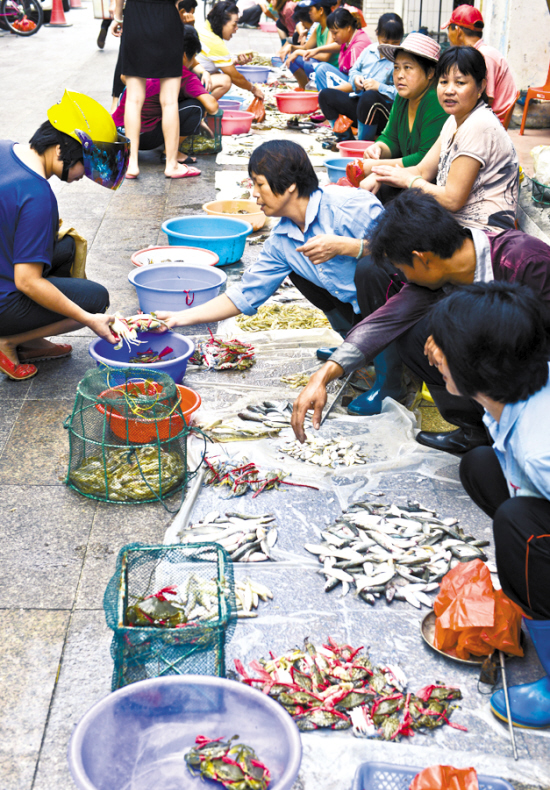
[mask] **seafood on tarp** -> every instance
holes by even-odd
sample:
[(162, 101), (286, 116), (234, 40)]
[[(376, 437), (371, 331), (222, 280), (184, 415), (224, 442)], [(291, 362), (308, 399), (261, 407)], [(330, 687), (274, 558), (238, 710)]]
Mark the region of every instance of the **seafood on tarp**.
[(278, 657), (250, 662), (250, 668), (256, 676), (249, 675), (241, 661), (235, 659), (235, 666), (242, 682), (253, 687), (257, 687), (280, 703), (292, 717), (300, 730), (305, 731), (327, 728), (336, 730), (353, 728), (354, 736), (398, 740), (402, 736), (412, 736), (419, 729), (432, 729), (447, 724), (455, 728), (465, 730), (463, 726), (449, 722), (449, 717), (456, 706), (453, 702), (462, 698), (460, 689), (439, 684), (427, 686), (414, 694), (406, 692), (407, 680), (400, 668), (394, 665), (374, 666), (367, 654), (360, 655), (363, 648), (338, 643), (329, 636), (327, 644), (317, 647), (305, 638), (303, 649), (293, 649)]
[(143, 446), (108, 450), (104, 455), (89, 456), (83, 459), (79, 466), (70, 472), (69, 481), (83, 493), (102, 498), (108, 495), (109, 499), (120, 502), (150, 500), (156, 496), (163, 495), (181, 482), (186, 472), (183, 459), (177, 452), (165, 450), (155, 446)]
[(244, 458), (236, 462), (214, 458), (209, 459), (205, 455), (204, 459), (207, 469), (204, 480), (204, 484), (216, 487), (223, 487), (228, 489), (225, 499), (243, 495), (250, 490), (254, 492), (252, 499), (264, 491), (279, 487), (279, 485), (287, 475), (282, 469), (272, 470), (261, 473), (254, 463)]
[(222, 738), (210, 739), (200, 735), (195, 738), (195, 746), (183, 756), (190, 772), (194, 776), (200, 775), (202, 779), (209, 779), (219, 782), (226, 788), (233, 788), (233, 790), (266, 790), (271, 779), (270, 771), (258, 758), (254, 750), (250, 747), (237, 741), (239, 736), (235, 735), (223, 742)]
[(305, 544), (305, 550), (317, 556), (323, 567), (319, 572), (326, 577), (325, 591), (329, 592), (343, 583), (345, 593), (354, 588), (357, 595), (369, 604), (374, 604), (378, 598), (385, 597), (386, 601), (402, 600), (419, 609), (423, 606), (431, 608), (432, 602), (427, 593), (437, 590), (441, 580), (453, 565), (475, 559), (487, 560), (480, 548), (490, 542), (464, 535), (456, 518), (438, 518), (436, 512), (412, 501), (405, 505), (388, 505), (378, 502), (358, 502), (353, 504), (333, 524), (322, 531), (323, 542), (319, 544)]
[(266, 602), (273, 598), (273, 594), (269, 588), (255, 580), (248, 577), (235, 583), (235, 593), (237, 605), (237, 614), (238, 618), (253, 618), (257, 617), (257, 613), (252, 610), (259, 608), (259, 602), (262, 601)]
[(305, 387), (308, 383), (310, 378), (310, 374), (304, 373), (294, 373), (296, 374), (283, 375), (280, 379), (281, 383), (287, 384), (290, 387), (295, 389)]
[(255, 362), (255, 354), (254, 347), (249, 343), (235, 339), (224, 341), (216, 339), (212, 333), (210, 339), (196, 343), (194, 354), (190, 359), (190, 364), (204, 366), (212, 370), (221, 370), (230, 369), (245, 370), (251, 367)]
[(223, 422), (220, 418), (215, 420), (201, 423), (197, 426), (213, 441), (222, 443), (234, 441), (242, 441), (255, 440), (268, 437), (275, 437), (280, 433), (281, 427), (269, 427), (263, 424), (259, 424), (255, 422), (247, 422), (240, 419), (230, 419)]
[(241, 420), (260, 423), (270, 428), (276, 428), (281, 429), (286, 427), (290, 427), (293, 408), (292, 403), (286, 400), (282, 401), (275, 401), (265, 400), (259, 403), (247, 405), (238, 415)]
[(229, 512), (222, 516), (216, 511), (212, 511), (205, 516), (203, 520), (189, 526), (182, 534), (181, 543), (210, 542), (219, 544), (227, 551), (233, 561), (248, 562), (266, 561), (270, 559), (270, 550), (275, 544), (279, 533), (273, 524), (275, 517), (270, 514), (254, 516), (233, 512)]
[(293, 458), (311, 464), (333, 468), (339, 465), (349, 466), (366, 464), (368, 455), (362, 451), (360, 445), (347, 438), (330, 439), (316, 436), (312, 438), (306, 438), (305, 442), (301, 443), (297, 440), (286, 441), (278, 446), (279, 451), (288, 455)]
[(184, 584), (167, 586), (153, 594), (139, 598), (126, 609), (127, 624), (140, 627), (179, 628), (189, 624), (194, 624), (211, 621), (217, 619), (219, 612), (219, 587), (216, 579), (205, 579), (191, 573)]
[(316, 308), (305, 308), (294, 305), (284, 304), (265, 304), (260, 307), (255, 315), (249, 316), (242, 314), (236, 317), (236, 323), (241, 330), (251, 332), (268, 331), (276, 329), (305, 329), (330, 327), (329, 322), (324, 313)]
[(154, 313), (148, 314), (139, 314), (125, 318), (118, 311), (110, 325), (111, 332), (119, 339), (114, 350), (119, 350), (125, 342), (130, 350), (131, 345), (138, 345), (146, 341), (139, 340), (137, 336), (137, 332), (163, 332), (167, 330), (167, 325), (158, 319)]

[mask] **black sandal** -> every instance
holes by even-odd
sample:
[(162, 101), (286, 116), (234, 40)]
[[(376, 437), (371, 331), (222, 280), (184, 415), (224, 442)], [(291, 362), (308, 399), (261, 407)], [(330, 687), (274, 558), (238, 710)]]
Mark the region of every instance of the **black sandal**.
[[(196, 158), (189, 156), (187, 156), (185, 160), (182, 161), (184, 162), (179, 162), (180, 164), (191, 165), (196, 164)], [(161, 153), (160, 158), (161, 163), (164, 164), (166, 161), (166, 155), (163, 153)]]

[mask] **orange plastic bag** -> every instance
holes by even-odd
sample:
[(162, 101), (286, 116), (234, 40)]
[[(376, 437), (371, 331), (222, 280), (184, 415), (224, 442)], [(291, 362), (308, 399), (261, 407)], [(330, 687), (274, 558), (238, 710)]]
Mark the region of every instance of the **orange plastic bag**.
[(363, 168), (362, 159), (357, 159), (352, 162), (348, 163), (346, 167), (346, 178), (350, 181), (351, 185), (355, 187), (359, 187), (360, 182), (365, 179), (365, 174)]
[(435, 647), (449, 654), (465, 660), (469, 660), (470, 654), (487, 657), (497, 648), (518, 656), (524, 655), (520, 643), (522, 610), (500, 591), (494, 591), (488, 567), (479, 559), (467, 563), (460, 563), (443, 578), (440, 591), (434, 603), (434, 611), (436, 615), (434, 642)]
[(265, 105), (263, 100), (255, 97), (250, 104), (246, 110), (254, 115), (254, 120), (260, 123), (264, 121), (266, 117)]
[(351, 128), (353, 121), (345, 115), (339, 115), (334, 124), (333, 128), (334, 132), (340, 134), (345, 132)]
[(409, 790), (479, 790), (476, 771), (473, 767), (462, 769), (458, 769), (451, 766), (436, 765), (425, 769), (413, 779)]

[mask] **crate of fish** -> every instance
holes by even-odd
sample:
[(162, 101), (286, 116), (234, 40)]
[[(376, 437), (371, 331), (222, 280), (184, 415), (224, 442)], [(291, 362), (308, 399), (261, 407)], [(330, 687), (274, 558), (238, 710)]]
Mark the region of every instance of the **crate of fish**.
[(107, 625), (114, 633), (111, 649), (114, 665), (112, 690), (140, 680), (170, 675), (191, 674), (225, 676), (225, 646), (233, 634), (237, 610), (232, 563), (224, 549), (216, 544), (195, 543), (182, 546), (151, 546), (132, 544), (123, 547), (119, 554), (115, 573), (108, 584), (104, 597), (104, 608)]
[(205, 130), (200, 133), (186, 137), (180, 146), (179, 151), (191, 155), (206, 155), (219, 153), (222, 149), (222, 122), (223, 110), (219, 109), (214, 115), (208, 115), (205, 120), (211, 134), (208, 134)]
[(73, 409), (65, 424), (69, 434), (70, 451), (68, 472), (65, 482), (72, 488), (87, 497), (107, 502), (134, 504), (163, 500), (185, 486), (188, 478), (187, 457), (187, 438), (189, 431), (186, 419), (182, 411), (180, 393), (170, 376), (160, 372), (137, 367), (120, 369), (102, 367), (90, 370), (78, 385)]

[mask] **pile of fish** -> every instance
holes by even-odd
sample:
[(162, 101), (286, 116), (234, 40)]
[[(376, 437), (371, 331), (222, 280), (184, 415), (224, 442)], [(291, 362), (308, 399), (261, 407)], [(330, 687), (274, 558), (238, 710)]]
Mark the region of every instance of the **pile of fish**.
[(415, 694), (405, 692), (407, 680), (398, 666), (374, 667), (367, 655), (360, 655), (363, 648), (340, 645), (329, 637), (328, 644), (317, 647), (305, 639), (303, 649), (293, 649), (278, 657), (250, 662), (254, 676), (249, 675), (240, 660), (234, 662), (243, 683), (260, 688), (284, 707), (302, 731), (329, 728), (335, 730), (353, 728), (354, 736), (398, 740), (401, 736), (412, 736), (419, 729), (434, 729), (445, 724), (464, 730), (460, 725), (450, 723), (449, 718), (454, 708), (452, 701), (463, 698), (459, 689), (436, 684), (425, 687)]
[(260, 307), (255, 315), (249, 316), (241, 314), (236, 318), (236, 322), (240, 329), (244, 331), (254, 332), (267, 331), (277, 329), (298, 329), (321, 328), (331, 326), (323, 311), (313, 308), (303, 308), (295, 305), (265, 304)]
[(257, 562), (271, 559), (270, 550), (275, 545), (278, 535), (275, 525), (269, 526), (276, 518), (270, 514), (254, 516), (232, 512), (228, 512), (222, 517), (218, 511), (212, 511), (205, 516), (203, 520), (189, 526), (184, 532), (181, 539), (181, 543), (216, 543), (222, 546), (229, 554), (233, 561), (248, 562)]
[(255, 362), (255, 354), (254, 347), (249, 343), (235, 339), (224, 341), (217, 339), (211, 334), (210, 339), (196, 343), (194, 354), (189, 363), (201, 366), (205, 366), (212, 370), (221, 370), (230, 369), (245, 370), (251, 367)]
[(240, 419), (230, 419), (226, 420), (216, 419), (215, 420), (202, 422), (198, 427), (213, 441), (217, 442), (246, 441), (277, 436), (282, 427), (271, 427), (264, 425), (263, 421), (257, 422), (244, 421)]
[(281, 382), (288, 385), (291, 388), (301, 388), (305, 387), (308, 383), (310, 378), (310, 374), (306, 373), (295, 373), (297, 374), (282, 375), (280, 379)]
[(167, 586), (153, 594), (140, 598), (126, 609), (126, 618), (129, 625), (144, 627), (168, 627), (177, 628), (191, 623), (208, 622), (218, 618), (218, 600), (219, 594), (217, 581), (213, 579), (203, 579), (192, 573), (184, 584)]
[(272, 470), (261, 473), (254, 463), (244, 458), (237, 462), (214, 458), (208, 459), (205, 455), (204, 462), (207, 468), (204, 479), (204, 484), (216, 487), (228, 488), (228, 493), (223, 498), (227, 499), (244, 495), (250, 490), (254, 492), (252, 498), (254, 498), (264, 491), (279, 487), (279, 485), (287, 475), (283, 470)]
[(322, 438), (317, 436), (312, 438), (307, 438), (303, 444), (296, 440), (292, 440), (281, 443), (278, 447), (280, 451), (295, 459), (311, 464), (333, 468), (339, 465), (349, 466), (366, 464), (368, 455), (362, 451), (360, 445), (347, 438)]
[(234, 735), (225, 742), (222, 738), (212, 739), (199, 735), (195, 738), (195, 746), (184, 755), (184, 759), (192, 776), (200, 776), (204, 780), (208, 779), (219, 782), (224, 788), (232, 788), (232, 790), (266, 790), (271, 780), (270, 770), (260, 761), (252, 748), (242, 743), (232, 743), (240, 736)]
[(250, 404), (242, 411), (238, 413), (238, 417), (242, 420), (261, 423), (267, 427), (281, 429), (290, 426), (293, 407), (289, 401), (275, 401), (265, 400), (258, 404)]
[(260, 600), (266, 602), (270, 599), (273, 599), (273, 593), (264, 585), (248, 577), (235, 583), (235, 591), (237, 606), (237, 616), (240, 618), (253, 618), (258, 616), (253, 610), (258, 608)]
[(342, 584), (344, 596), (354, 586), (357, 595), (370, 604), (383, 596), (389, 604), (394, 598), (405, 601), (419, 609), (424, 605), (431, 608), (432, 602), (427, 593), (437, 589), (442, 578), (456, 563), (487, 558), (480, 548), (490, 542), (465, 536), (456, 518), (440, 519), (434, 511), (411, 500), (407, 505), (387, 505), (377, 502), (361, 502), (353, 504), (337, 521), (321, 533), (323, 540), (322, 544), (305, 544), (306, 550), (316, 555), (323, 566), (321, 573), (326, 577), (325, 591), (329, 591)]

